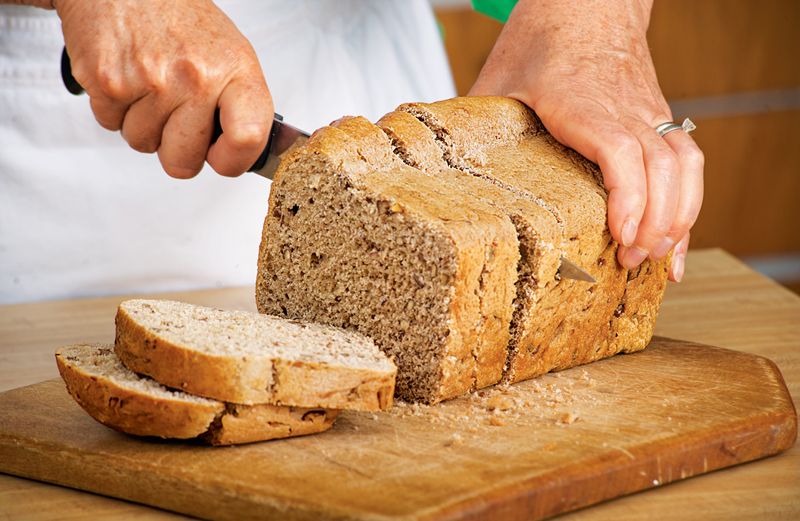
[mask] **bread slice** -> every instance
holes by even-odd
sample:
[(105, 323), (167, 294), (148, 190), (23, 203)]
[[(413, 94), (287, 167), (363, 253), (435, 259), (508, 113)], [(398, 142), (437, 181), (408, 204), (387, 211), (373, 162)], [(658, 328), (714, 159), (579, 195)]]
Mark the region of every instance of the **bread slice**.
[(83, 344), (63, 347), (55, 355), (59, 371), (71, 396), (97, 421), (116, 430), (133, 435), (183, 439), (199, 438), (212, 445), (229, 445), (318, 433), (330, 428), (338, 414), (337, 410), (311, 409), (265, 405), (248, 406), (224, 403), (169, 389), (146, 377), (140, 377), (123, 366), (114, 353), (111, 345)]
[(227, 311), (164, 300), (131, 300), (120, 303), (117, 313), (115, 350), (123, 364), (132, 371), (149, 376), (164, 385), (208, 398), (240, 404), (268, 404), (339, 409), (372, 410), (386, 409), (391, 406), (396, 372), (394, 364), (365, 336), (324, 325), (307, 323), (241, 311)]
[(630, 274), (616, 262), (617, 244), (612, 241), (606, 223), (606, 196), (600, 172), (596, 166), (555, 140), (532, 112), (519, 102), (508, 98), (458, 98), (430, 104), (405, 104), (397, 110), (409, 113), (430, 129), (448, 166), (487, 180), (533, 202), (550, 211), (563, 230), (564, 239), (557, 249), (558, 253), (583, 266), (598, 280), (592, 285), (573, 280), (553, 278), (531, 289), (519, 287), (505, 379), (508, 383), (523, 380), (551, 370), (574, 366), (624, 351), (642, 350), (649, 342), (666, 281), (667, 261), (647, 262)]
[(427, 175), (404, 163), (394, 154), (390, 140), (380, 129), (362, 118), (348, 118), (317, 131), (306, 144), (284, 159), (273, 181), (260, 252), (256, 295), (259, 311), (351, 328), (370, 336), (398, 364), (397, 395), (406, 400), (434, 403), (498, 381), (503, 371), (519, 253), (515, 229), (507, 215), (466, 192), (453, 176), (439, 178)]

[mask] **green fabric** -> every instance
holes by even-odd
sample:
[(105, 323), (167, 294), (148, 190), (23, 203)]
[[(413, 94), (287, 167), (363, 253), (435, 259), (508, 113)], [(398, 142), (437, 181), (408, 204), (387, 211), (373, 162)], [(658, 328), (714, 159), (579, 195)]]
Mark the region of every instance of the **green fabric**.
[(506, 22), (512, 10), (516, 4), (518, 0), (472, 0), (473, 7), (476, 11), (498, 20), (503, 23)]

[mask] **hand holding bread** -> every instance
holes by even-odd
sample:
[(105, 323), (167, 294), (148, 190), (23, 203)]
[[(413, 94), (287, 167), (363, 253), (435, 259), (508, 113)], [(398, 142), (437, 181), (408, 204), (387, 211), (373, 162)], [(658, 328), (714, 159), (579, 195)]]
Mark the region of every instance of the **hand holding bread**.
[(563, 0), (520, 0), (505, 27), (470, 94), (511, 96), (533, 108), (553, 136), (600, 166), (608, 193), (608, 221), (612, 235), (623, 246), (618, 253), (619, 260), (628, 270), (637, 266), (646, 258), (661, 259), (674, 248), (670, 278), (678, 282), (682, 277), (690, 230), (697, 218), (703, 198), (703, 154), (688, 134), (679, 130), (660, 138), (654, 129), (657, 125), (672, 120), (672, 114), (660, 90), (645, 37), (652, 5), (652, 0), (636, 2), (585, 0), (577, 4)]

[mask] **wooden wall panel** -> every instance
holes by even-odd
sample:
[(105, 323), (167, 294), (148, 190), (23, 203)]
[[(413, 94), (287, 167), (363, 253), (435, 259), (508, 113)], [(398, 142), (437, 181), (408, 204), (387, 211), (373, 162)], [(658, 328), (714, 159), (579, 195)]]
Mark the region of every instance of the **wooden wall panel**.
[(474, 83), (502, 28), (502, 24), (495, 20), (477, 13), (468, 8), (442, 8), (435, 12), (443, 30), (445, 45), (450, 63), (458, 95), (465, 95)]
[(655, 0), (648, 37), (662, 89), (668, 99), (716, 95), (756, 90), (797, 88), (800, 84), (800, 0)]
[(719, 246), (738, 255), (755, 255), (794, 251), (800, 251), (800, 146), (800, 111), (793, 111), (697, 120), (698, 129), (693, 135), (706, 155), (705, 188), (704, 205), (699, 219), (693, 231), (692, 246), (697, 247)]

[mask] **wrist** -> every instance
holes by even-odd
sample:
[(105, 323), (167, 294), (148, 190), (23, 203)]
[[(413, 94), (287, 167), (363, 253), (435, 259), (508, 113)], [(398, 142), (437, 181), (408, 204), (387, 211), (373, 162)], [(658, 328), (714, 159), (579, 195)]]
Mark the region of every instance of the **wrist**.
[(530, 35), (547, 40), (568, 40), (572, 42), (614, 41), (620, 39), (628, 39), (632, 36), (646, 36), (653, 0), (519, 0), (508, 21), (508, 25), (524, 25)]

